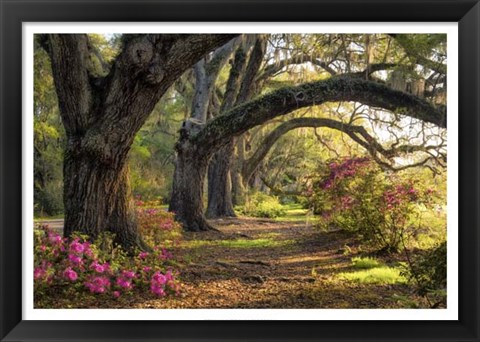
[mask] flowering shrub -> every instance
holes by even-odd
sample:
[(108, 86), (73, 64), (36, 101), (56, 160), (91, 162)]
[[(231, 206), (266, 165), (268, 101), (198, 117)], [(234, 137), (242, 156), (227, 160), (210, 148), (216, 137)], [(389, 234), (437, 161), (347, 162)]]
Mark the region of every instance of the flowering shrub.
[(136, 204), (136, 212), (139, 231), (147, 243), (156, 246), (165, 245), (178, 239), (181, 235), (181, 226), (174, 218), (174, 213), (169, 212), (162, 208), (160, 208), (158, 202), (153, 201), (147, 202), (143, 201), (138, 197), (135, 202)]
[(34, 258), (34, 287), (36, 296), (57, 294), (59, 290), (69, 291), (73, 290), (79, 293), (88, 293), (98, 295), (107, 295), (116, 298), (134, 293), (135, 291), (148, 292), (153, 296), (161, 297), (170, 294), (177, 294), (180, 289), (180, 285), (176, 278), (176, 274), (169, 268), (168, 263), (172, 255), (163, 248), (154, 247), (153, 252), (140, 252), (134, 257), (128, 257), (121, 248), (113, 245), (113, 236), (105, 234), (97, 242), (91, 243), (83, 236), (78, 235), (68, 239), (64, 238), (45, 226), (35, 231)]
[(413, 222), (418, 218), (422, 208), (432, 203), (432, 189), (421, 189), (417, 181), (402, 179), (399, 175), (386, 173), (374, 162), (367, 158), (350, 158), (342, 161), (329, 163), (326, 168), (320, 170), (320, 178), (314, 183), (309, 199), (316, 213), (321, 216), (321, 225), (327, 228), (331, 226), (355, 233), (378, 248), (387, 251), (394, 251), (398, 250), (408, 230), (413, 229)]

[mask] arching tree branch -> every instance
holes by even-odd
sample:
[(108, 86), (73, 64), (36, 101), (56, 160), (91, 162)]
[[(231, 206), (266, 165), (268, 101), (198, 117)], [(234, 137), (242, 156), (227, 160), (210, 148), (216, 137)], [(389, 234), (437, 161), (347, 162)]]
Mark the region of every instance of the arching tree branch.
[(244, 180), (248, 181), (267, 154), (274, 145), (283, 135), (296, 128), (305, 127), (319, 128), (323, 127), (337, 130), (346, 134), (353, 140), (364, 148), (383, 166), (394, 169), (389, 163), (381, 159), (380, 155), (387, 160), (402, 154), (424, 151), (438, 150), (439, 148), (446, 147), (442, 144), (438, 145), (428, 145), (422, 144), (414, 145), (408, 144), (386, 148), (381, 144), (371, 135), (367, 131), (363, 126), (344, 123), (343, 122), (327, 118), (295, 118), (281, 124), (272, 131), (259, 145), (257, 149), (250, 158), (245, 161), (242, 167), (242, 175)]
[(286, 114), (303, 107), (318, 105), (328, 102), (353, 101), (405, 115), (446, 128), (446, 113), (434, 107), (427, 102), (415, 96), (389, 88), (381, 84), (363, 79), (337, 76), (327, 80), (303, 84), (295, 87), (288, 87), (274, 91), (266, 95), (234, 108), (227, 113), (211, 121), (197, 136), (193, 137), (193, 142), (207, 150), (210, 148), (214, 149), (224, 144), (229, 137), (241, 134), (249, 129), (278, 116)]
[(284, 190), (277, 187), (271, 182), (266, 179), (266, 177), (264, 177), (260, 176), (260, 178), (265, 185), (266, 186), (270, 189), (270, 191), (273, 195), (280, 196), (278, 195), (295, 196), (300, 196), (303, 194), (302, 191), (292, 190)]
[(61, 116), (67, 135), (72, 135), (85, 130), (92, 121), (92, 117), (93, 95), (88, 73), (87, 63), (89, 55), (88, 44), (88, 36), (84, 34), (76, 35), (49, 35), (48, 40), (43, 40), (51, 59), (53, 77), (55, 82)]
[(227, 60), (239, 42), (239, 38), (232, 40), (218, 49), (216, 49), (210, 59), (204, 58), (197, 62), (194, 67), (195, 83), (195, 92), (192, 103), (192, 110), (191, 117), (196, 119), (203, 123), (207, 121), (208, 108), (215, 82), (221, 69), (225, 64)]
[(255, 84), (254, 80), (257, 74), (263, 60), (265, 54), (267, 43), (266, 37), (262, 35), (258, 35), (256, 39), (244, 74), (242, 80), (236, 102), (237, 105), (243, 103), (249, 99), (253, 93)]
[(289, 65), (296, 65), (303, 64), (309, 62), (320, 67), (326, 71), (332, 76), (338, 73), (332, 68), (327, 63), (309, 55), (305, 54), (301, 54), (287, 59), (282, 60), (277, 63), (270, 64), (269, 66), (265, 68), (264, 72), (257, 77), (257, 81), (261, 81), (273, 76)]
[(124, 35), (122, 51), (115, 61), (108, 75), (102, 84), (94, 87), (90, 84), (87, 67), (88, 47), (88, 39), (87, 35), (55, 34), (49, 36), (49, 48), (56, 87), (59, 97), (61, 115), (70, 141), (72, 151), (81, 150), (96, 156), (98, 161), (112, 166), (121, 164), (125, 159), (135, 135), (147, 118), (160, 98), (181, 74), (207, 53), (231, 40), (236, 35)]

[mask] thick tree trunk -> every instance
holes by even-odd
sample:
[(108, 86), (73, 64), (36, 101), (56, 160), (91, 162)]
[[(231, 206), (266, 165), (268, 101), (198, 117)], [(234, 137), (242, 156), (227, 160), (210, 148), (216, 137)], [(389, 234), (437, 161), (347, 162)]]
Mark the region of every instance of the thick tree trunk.
[(208, 171), (208, 205), (206, 215), (208, 218), (229, 217), (236, 217), (233, 207), (232, 200), (232, 187), (230, 175), (230, 171), (234, 148), (233, 138), (232, 141), (214, 154), (209, 164)]
[(76, 231), (86, 234), (93, 239), (99, 236), (102, 232), (107, 231), (114, 233), (116, 237), (116, 241), (129, 251), (138, 248), (143, 250), (148, 248), (137, 232), (134, 208), (132, 203), (128, 175), (128, 167), (126, 162), (119, 163), (117, 167), (100, 163), (97, 158), (85, 153), (80, 153), (67, 148), (64, 161), (64, 187), (65, 221), (64, 235), (67, 237)]
[(244, 205), (245, 203), (245, 199), (247, 191), (247, 189), (244, 184), (242, 176), (237, 166), (231, 169), (232, 192), (232, 201), (234, 205)]
[(208, 163), (208, 157), (200, 155), (194, 145), (191, 145), (187, 139), (177, 144), (177, 157), (175, 167), (172, 194), (169, 209), (169, 211), (174, 212), (176, 218), (183, 226), (185, 231), (204, 231), (214, 229), (207, 223), (204, 213), (203, 200), (203, 185)]
[(235, 156), (231, 170), (232, 186), (232, 191), (233, 203), (236, 205), (244, 205), (248, 188), (248, 183), (247, 185), (241, 171), (245, 160), (246, 147), (245, 142), (245, 136), (241, 135), (236, 140), (236, 151)]
[(181, 74), (209, 52), (231, 40), (235, 35), (194, 34), (190, 35), (123, 35), (122, 40), (122, 49), (108, 70), (95, 70), (91, 61), (92, 54), (98, 56), (87, 35), (53, 34), (42, 36), (43, 44), (50, 56), (61, 117), (69, 141), (65, 154), (64, 169), (65, 235), (69, 236), (75, 231), (86, 234), (93, 239), (105, 230), (115, 233), (119, 243), (130, 250), (134, 247), (146, 248), (137, 233), (134, 211), (131, 201), (128, 180), (127, 155), (135, 135), (144, 123), (158, 101)]

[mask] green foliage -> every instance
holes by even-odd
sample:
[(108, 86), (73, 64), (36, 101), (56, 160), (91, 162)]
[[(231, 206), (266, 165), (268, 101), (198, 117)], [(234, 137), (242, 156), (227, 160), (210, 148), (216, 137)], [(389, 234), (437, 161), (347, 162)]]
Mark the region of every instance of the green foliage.
[(260, 192), (256, 192), (248, 197), (244, 206), (240, 208), (242, 214), (255, 217), (272, 218), (283, 216), (286, 214), (286, 211), (282, 204), (280, 204), (278, 197), (268, 195), (264, 193)]
[(172, 88), (165, 95), (157, 104), (146, 122), (136, 136), (129, 155), (130, 177), (132, 189), (133, 193), (147, 199), (154, 199), (160, 197), (168, 201), (171, 192), (174, 168), (174, 147), (178, 137), (178, 131), (191, 103), (191, 99), (188, 97), (191, 90), (185, 90), (185, 94), (180, 94)]
[(406, 283), (406, 278), (401, 275), (398, 269), (385, 266), (370, 269), (353, 272), (343, 273), (339, 273), (338, 276), (341, 279), (362, 284), (399, 284)]
[(63, 212), (63, 188), (62, 169), (63, 147), (65, 139), (65, 134), (59, 118), (57, 103), (57, 98), (55, 92), (49, 59), (45, 51), (36, 44), (34, 55), (34, 192), (35, 214), (41, 216), (53, 216)]
[(63, 202), (63, 186), (62, 179), (56, 179), (47, 183), (42, 187), (36, 188), (34, 194), (34, 198), (36, 205), (35, 210), (36, 214), (40, 217), (52, 217), (57, 216), (62, 213), (64, 209)]
[(378, 165), (367, 158), (353, 158), (332, 162), (320, 169), (318, 179), (315, 183), (310, 198), (311, 203), (316, 213), (322, 216), (320, 226), (325, 229), (332, 227), (342, 229), (360, 237), (377, 249), (388, 252), (397, 252), (410, 235), (414, 233), (422, 223), (421, 218), (422, 213), (433, 204), (433, 190), (429, 188), (424, 188), (417, 178), (410, 177), (406, 180), (397, 174), (390, 174), (383, 171)]
[(391, 284), (406, 283), (408, 280), (404, 277), (399, 268), (389, 267), (385, 265), (377, 260), (370, 258), (355, 257), (351, 259), (353, 268), (358, 269), (358, 271), (338, 273), (337, 278), (362, 284)]
[(422, 295), (436, 291), (446, 289), (447, 281), (447, 255), (446, 240), (433, 248), (417, 256), (411, 263), (406, 265), (402, 274), (406, 276), (411, 282), (417, 285), (419, 293)]
[(354, 268), (361, 269), (368, 269), (377, 267), (382, 266), (380, 262), (373, 258), (365, 257), (355, 257), (351, 260)]

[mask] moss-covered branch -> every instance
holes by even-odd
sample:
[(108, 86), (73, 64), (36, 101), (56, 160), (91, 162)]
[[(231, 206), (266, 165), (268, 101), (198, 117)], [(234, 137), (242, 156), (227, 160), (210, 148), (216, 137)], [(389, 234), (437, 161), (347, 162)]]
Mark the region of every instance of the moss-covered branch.
[(209, 122), (201, 132), (193, 138), (193, 142), (206, 149), (212, 148), (216, 149), (232, 136), (239, 135), (252, 128), (274, 118), (291, 112), (300, 108), (317, 105), (329, 102), (353, 101), (411, 117), (434, 124), (440, 127), (446, 127), (446, 113), (422, 99), (407, 93), (394, 90), (384, 85), (371, 81), (367, 81), (360, 78), (337, 76), (326, 80), (303, 84), (299, 86), (282, 88), (234, 108), (225, 114)]
[(434, 71), (439, 74), (446, 75), (447, 71), (447, 67), (444, 63), (434, 61), (420, 54), (415, 47), (414, 43), (409, 40), (409, 35), (403, 34), (390, 34), (390, 36), (394, 38), (399, 45), (403, 48), (406, 53), (418, 63)]

